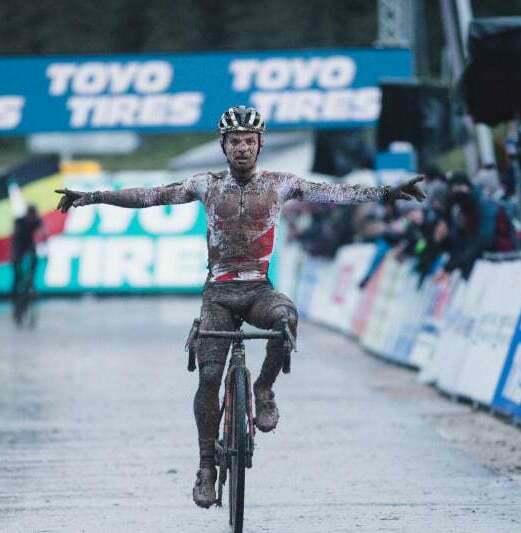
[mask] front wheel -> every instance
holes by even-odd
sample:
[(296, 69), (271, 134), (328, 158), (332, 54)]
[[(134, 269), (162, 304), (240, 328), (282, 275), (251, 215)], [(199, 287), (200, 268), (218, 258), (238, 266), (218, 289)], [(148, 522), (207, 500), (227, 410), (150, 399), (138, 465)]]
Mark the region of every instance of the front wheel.
[(231, 444), (232, 450), (229, 486), (229, 501), (230, 523), (233, 533), (242, 533), (243, 529), (244, 503), (247, 438), (246, 424), (247, 420), (247, 380), (245, 370), (239, 367), (235, 371), (233, 387), (232, 424)]

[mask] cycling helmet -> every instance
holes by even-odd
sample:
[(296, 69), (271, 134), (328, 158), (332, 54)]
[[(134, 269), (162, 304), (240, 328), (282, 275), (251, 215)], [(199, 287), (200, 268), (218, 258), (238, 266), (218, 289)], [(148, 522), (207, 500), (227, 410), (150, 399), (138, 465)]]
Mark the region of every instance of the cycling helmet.
[(218, 124), (218, 127), (222, 135), (232, 132), (252, 132), (262, 134), (265, 130), (265, 124), (259, 112), (254, 107), (236, 106), (230, 108), (222, 114)]

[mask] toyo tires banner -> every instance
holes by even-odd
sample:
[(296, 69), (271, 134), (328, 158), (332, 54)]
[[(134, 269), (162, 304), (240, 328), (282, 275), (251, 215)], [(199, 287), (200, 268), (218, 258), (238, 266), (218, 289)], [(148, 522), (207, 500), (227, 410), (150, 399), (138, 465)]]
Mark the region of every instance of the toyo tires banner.
[(209, 54), (74, 56), (35, 58), (0, 58), (0, 135), (53, 131), (91, 131), (131, 129), (147, 132), (195, 130), (215, 130), (218, 118), (224, 109), (232, 105), (255, 105), (264, 116), (270, 128), (299, 127), (355, 127), (374, 124), (380, 114), (380, 98), (379, 81), (384, 77), (409, 78), (413, 73), (411, 51), (404, 49), (322, 49), (312, 50)]
[[(180, 205), (157, 206), (145, 209), (126, 209), (108, 205), (91, 205), (71, 210), (65, 215), (54, 210), (59, 195), (45, 191), (50, 210), (44, 217), (47, 227), (56, 218), (55, 228), (46, 244), (40, 245), (36, 285), (40, 293), (80, 293), (85, 292), (106, 293), (190, 292), (199, 291), (207, 275), (206, 220), (203, 206), (198, 201)], [(46, 178), (54, 183), (58, 180), (70, 188), (82, 190), (117, 189), (132, 186), (154, 186), (166, 182), (167, 173), (152, 172), (148, 173), (123, 173), (71, 177), (60, 174)], [(12, 280), (12, 270), (9, 262), (0, 263), (0, 294), (10, 292)]]

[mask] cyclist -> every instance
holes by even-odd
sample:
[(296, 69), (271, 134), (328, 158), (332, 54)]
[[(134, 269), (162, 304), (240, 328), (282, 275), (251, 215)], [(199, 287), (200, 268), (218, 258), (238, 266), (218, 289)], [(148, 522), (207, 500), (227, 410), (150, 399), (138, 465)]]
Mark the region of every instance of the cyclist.
[(31, 289), (33, 286), (34, 276), (36, 271), (37, 261), (35, 238), (36, 233), (43, 228), (44, 230), (43, 222), (35, 205), (29, 204), (26, 214), (16, 219), (15, 221), (11, 244), (11, 256), (13, 272), (12, 297), (14, 308), (16, 308), (16, 303), (18, 298), (24, 289), (24, 262), (27, 258), (29, 265), (27, 289)]
[[(288, 297), (274, 290), (266, 275), (274, 244), (275, 228), (283, 202), (293, 199), (334, 204), (344, 204), (386, 199), (424, 199), (424, 194), (416, 184), (424, 178), (418, 177), (398, 186), (365, 187), (345, 184), (314, 183), (292, 174), (256, 169), (257, 158), (263, 146), (265, 123), (256, 109), (239, 106), (225, 111), (219, 120), (220, 144), (230, 166), (223, 172), (207, 172), (193, 176), (180, 183), (151, 188), (135, 188), (117, 191), (80, 192), (63, 189), (55, 191), (63, 195), (57, 207), (65, 212), (71, 207), (102, 203), (131, 208), (183, 203), (199, 200), (205, 205), (208, 221), (207, 239), (209, 263), (209, 275), (203, 291), (200, 328), (214, 330), (234, 329), (233, 315), (239, 315), (252, 325), (266, 329), (280, 329), (283, 319), (287, 319), (294, 336), (297, 328), (297, 310)], [(198, 352), (199, 386), (193, 403), (199, 438), (200, 464), (193, 492), (194, 503), (208, 509), (216, 500), (215, 486), (216, 476), (214, 443), (218, 434), (219, 412), (218, 395), (230, 342), (223, 339), (201, 339)], [(256, 426), (264, 433), (276, 428), (279, 416), (272, 389), (282, 365), (282, 345), (280, 339), (267, 342), (267, 353), (258, 378), (254, 383)]]

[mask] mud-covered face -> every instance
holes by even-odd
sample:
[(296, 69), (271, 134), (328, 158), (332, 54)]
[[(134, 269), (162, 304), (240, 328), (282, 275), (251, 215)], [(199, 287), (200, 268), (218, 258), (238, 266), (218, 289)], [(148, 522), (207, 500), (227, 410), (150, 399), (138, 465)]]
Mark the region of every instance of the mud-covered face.
[(243, 173), (252, 170), (255, 166), (259, 150), (259, 136), (257, 133), (245, 132), (234, 132), (226, 134), (223, 143), (223, 149), (229, 163), (232, 168), (240, 173)]

